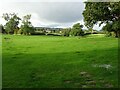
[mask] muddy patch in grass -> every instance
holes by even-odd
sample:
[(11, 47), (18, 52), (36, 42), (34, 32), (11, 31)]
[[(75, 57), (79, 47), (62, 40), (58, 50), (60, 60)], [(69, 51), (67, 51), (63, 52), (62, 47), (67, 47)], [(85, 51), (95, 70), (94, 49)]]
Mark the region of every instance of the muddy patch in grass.
[(73, 80), (63, 80), (63, 82), (68, 84), (73, 82), (71, 81)]
[(112, 84), (108, 83), (106, 83), (104, 87), (107, 88), (113, 88), (114, 86)]
[(30, 81), (34, 81), (33, 82), (41, 80), (40, 79), (40, 77), (36, 74), (38, 73), (32, 72), (30, 75)]

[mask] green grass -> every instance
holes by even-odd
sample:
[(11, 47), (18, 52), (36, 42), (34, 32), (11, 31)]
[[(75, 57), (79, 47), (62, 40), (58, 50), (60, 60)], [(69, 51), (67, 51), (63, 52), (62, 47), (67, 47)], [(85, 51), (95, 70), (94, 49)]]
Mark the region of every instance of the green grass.
[[(110, 38), (102, 36), (94, 37), (89, 37), (91, 36), (84, 38), (73, 37), (45, 36), (21, 36), (7, 35), (3, 35), (2, 37), (3, 47), (2, 45), (3, 55), (3, 88), (35, 88), (79, 88), (86, 87), (84, 88), (90, 87), (88, 88), (97, 87), (105, 88), (110, 87), (117, 87), (118, 85), (117, 71), (118, 57), (118, 39), (114, 38)], [(113, 67), (108, 70), (103, 67), (99, 67), (99, 66), (104, 64), (108, 64), (112, 66)], [(9, 38), (11, 39), (4, 39), (5, 37)], [(81, 73), (85, 72), (86, 73), (82, 75)], [(96, 67), (93, 66), (96, 65)]]

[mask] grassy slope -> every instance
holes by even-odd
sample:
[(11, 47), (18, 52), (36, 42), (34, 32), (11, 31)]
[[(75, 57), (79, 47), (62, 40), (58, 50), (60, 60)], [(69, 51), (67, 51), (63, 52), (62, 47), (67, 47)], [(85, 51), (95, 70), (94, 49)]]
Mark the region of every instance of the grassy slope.
[[(49, 87), (101, 87), (117, 87), (117, 62), (118, 50), (117, 52), (118, 43), (116, 38), (96, 37), (80, 38), (79, 40), (77, 37), (71, 38), (67, 37), (37, 36), (9, 36), (4, 35), (3, 38), (3, 87), (24, 87), (22, 88), (29, 87), (35, 87), (33, 88), (42, 87), (40, 88)], [(113, 67), (109, 70), (104, 69), (106, 68), (94, 67), (92, 66), (96, 64), (98, 65), (105, 64), (109, 64)], [(88, 77), (86, 76), (82, 76), (81, 77), (80, 72), (86, 72), (88, 73)], [(92, 79), (93, 83), (88, 83), (90, 82), (86, 80), (88, 79)], [(4, 37), (10, 37), (10, 39), (5, 41)], [(95, 82), (97, 84), (93, 85)]]

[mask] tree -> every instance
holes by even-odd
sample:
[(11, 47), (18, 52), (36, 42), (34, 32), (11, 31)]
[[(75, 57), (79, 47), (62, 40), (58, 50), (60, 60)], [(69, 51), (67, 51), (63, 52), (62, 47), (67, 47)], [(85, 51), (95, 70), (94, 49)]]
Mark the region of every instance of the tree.
[(80, 23), (75, 23), (77, 24), (74, 24), (70, 33), (72, 36), (83, 36), (84, 34), (83, 29), (82, 31), (83, 25), (80, 25)]
[[(120, 13), (119, 15), (120, 9), (120, 2), (85, 2), (86, 6), (85, 7), (85, 11), (84, 9), (83, 13), (85, 24), (87, 27), (93, 27), (94, 25), (99, 23), (99, 25), (103, 24), (104, 23), (109, 24), (107, 23), (112, 23), (113, 25), (112, 24), (112, 29), (116, 35), (116, 37), (120, 37), (120, 25), (119, 27), (120, 23)], [(108, 28), (107, 30), (109, 31)]]
[(112, 23), (112, 29), (115, 33), (116, 37), (120, 37), (120, 21), (116, 21)]
[(112, 24), (110, 23), (108, 23), (104, 26), (103, 26), (102, 30), (105, 31), (106, 35), (107, 36), (111, 36), (111, 33), (109, 33), (113, 31), (112, 28)]
[(0, 26), (0, 33), (6, 33), (3, 25), (1, 23)]
[(34, 30), (35, 30), (30, 21), (31, 15), (27, 15), (25, 16), (24, 16), (22, 21), (21, 30), (24, 35), (28, 35), (34, 32)]
[(89, 30), (91, 33), (92, 35), (93, 33), (93, 29), (91, 28), (89, 28)]
[(71, 28), (66, 28), (62, 30), (62, 34), (63, 36), (67, 36), (67, 38), (70, 34)]
[(22, 20), (16, 15), (18, 14), (13, 13), (7, 14), (9, 13), (4, 13), (2, 17), (8, 22), (5, 24), (5, 31), (9, 34), (10, 33), (14, 33), (18, 27), (19, 21), (20, 20)]
[(108, 23), (102, 28), (104, 32), (105, 31), (107, 35), (107, 36), (111, 36), (112, 35), (111, 32), (114, 32), (116, 38), (117, 35), (117, 37), (120, 36), (120, 35), (119, 31), (116, 31), (120, 29), (119, 24), (120, 26), (120, 23), (116, 21), (117, 22)]

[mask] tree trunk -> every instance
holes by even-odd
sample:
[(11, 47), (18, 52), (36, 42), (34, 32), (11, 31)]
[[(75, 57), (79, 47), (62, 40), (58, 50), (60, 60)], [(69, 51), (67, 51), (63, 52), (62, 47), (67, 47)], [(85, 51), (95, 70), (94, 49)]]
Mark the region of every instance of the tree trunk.
[(7, 34), (9, 35), (10, 33), (8, 30)]
[(115, 36), (117, 39), (118, 35), (117, 37), (117, 32), (115, 30)]
[(15, 29), (14, 31), (14, 35), (16, 35), (17, 34)]
[(119, 29), (117, 33), (118, 37), (120, 37), (120, 33)]
[(91, 31), (91, 34), (93, 34), (93, 28)]
[(115, 32), (115, 36), (116, 38), (120, 37), (120, 31), (118, 30), (116, 31)]

